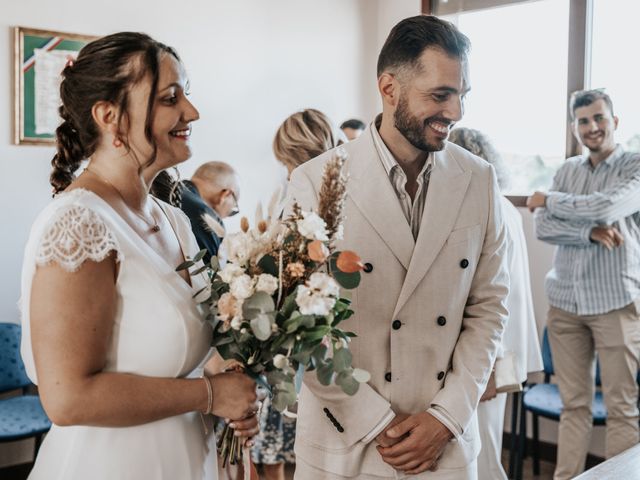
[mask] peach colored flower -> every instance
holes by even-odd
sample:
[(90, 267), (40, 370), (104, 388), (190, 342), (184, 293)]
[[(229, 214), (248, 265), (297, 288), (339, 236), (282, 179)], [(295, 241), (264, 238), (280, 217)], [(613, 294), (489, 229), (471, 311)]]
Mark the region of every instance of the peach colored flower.
[(227, 322), (232, 318), (240, 314), (239, 302), (231, 293), (227, 292), (222, 295), (218, 301), (218, 314), (219, 318), (226, 322)]
[(324, 262), (330, 253), (327, 247), (323, 242), (318, 240), (314, 240), (307, 245), (308, 254), (310, 259), (316, 262), (320, 263)]
[(340, 253), (337, 259), (336, 265), (339, 270), (346, 273), (354, 273), (359, 271), (363, 269), (363, 265), (361, 259), (355, 252), (351, 251), (344, 251)]
[(287, 265), (286, 269), (290, 276), (295, 278), (303, 276), (305, 272), (305, 268), (303, 264), (299, 262), (295, 262), (288, 265)]

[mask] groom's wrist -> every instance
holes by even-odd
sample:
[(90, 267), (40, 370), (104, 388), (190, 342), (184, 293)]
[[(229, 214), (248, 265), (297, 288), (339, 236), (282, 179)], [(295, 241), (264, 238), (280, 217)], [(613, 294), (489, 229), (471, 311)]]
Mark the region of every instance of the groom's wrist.
[(449, 414), (444, 408), (438, 405), (433, 405), (426, 411), (431, 415), (437, 420), (445, 426), (451, 433), (454, 439), (463, 434), (462, 429), (455, 420)]
[(392, 422), (395, 417), (394, 411), (390, 409), (381, 420), (362, 440), (365, 444), (370, 442), (374, 439)]

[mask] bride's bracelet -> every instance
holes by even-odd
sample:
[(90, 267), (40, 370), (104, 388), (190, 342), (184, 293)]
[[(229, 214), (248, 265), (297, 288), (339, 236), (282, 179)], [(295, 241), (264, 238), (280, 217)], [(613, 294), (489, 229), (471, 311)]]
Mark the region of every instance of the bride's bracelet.
[(212, 413), (213, 405), (213, 390), (212, 386), (211, 381), (206, 375), (203, 375), (202, 378), (204, 380), (207, 390), (207, 407), (203, 414), (208, 415)]

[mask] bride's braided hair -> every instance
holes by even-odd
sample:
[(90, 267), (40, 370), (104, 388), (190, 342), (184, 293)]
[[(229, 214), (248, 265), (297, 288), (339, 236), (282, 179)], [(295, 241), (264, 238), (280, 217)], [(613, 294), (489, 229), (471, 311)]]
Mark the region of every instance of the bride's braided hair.
[(119, 107), (118, 129), (120, 138), (125, 148), (130, 149), (126, 132), (120, 131), (120, 126), (127, 115), (129, 92), (132, 86), (139, 82), (148, 74), (151, 78), (151, 87), (145, 123), (145, 136), (154, 149), (146, 164), (152, 163), (156, 155), (156, 143), (153, 138), (151, 128), (159, 71), (160, 55), (167, 53), (180, 60), (175, 50), (142, 33), (128, 32), (121, 32), (103, 37), (88, 44), (82, 49), (74, 62), (69, 62), (62, 72), (62, 81), (60, 87), (61, 104), (59, 111), (62, 121), (56, 131), (57, 151), (51, 162), (53, 168), (49, 178), (55, 194), (67, 188), (75, 177), (75, 173), (82, 161), (90, 157), (95, 151), (100, 141), (100, 132), (93, 118), (92, 111), (94, 104), (102, 101), (111, 103)]

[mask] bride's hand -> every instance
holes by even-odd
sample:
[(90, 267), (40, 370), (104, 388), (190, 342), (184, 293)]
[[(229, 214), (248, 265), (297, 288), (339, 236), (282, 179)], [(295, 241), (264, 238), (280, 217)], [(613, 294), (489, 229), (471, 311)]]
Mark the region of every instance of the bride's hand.
[(241, 437), (248, 440), (244, 443), (248, 446), (251, 446), (252, 444), (251, 438), (257, 434), (260, 430), (259, 425), (259, 414), (258, 412), (244, 419), (240, 420), (235, 420), (228, 425), (234, 430), (234, 436)]
[(252, 379), (243, 373), (235, 372), (231, 371), (214, 375), (210, 377), (213, 393), (213, 404), (212, 413), (220, 417), (232, 420), (244, 421), (246, 419), (255, 416), (259, 408), (259, 400), (256, 391), (256, 384)]

